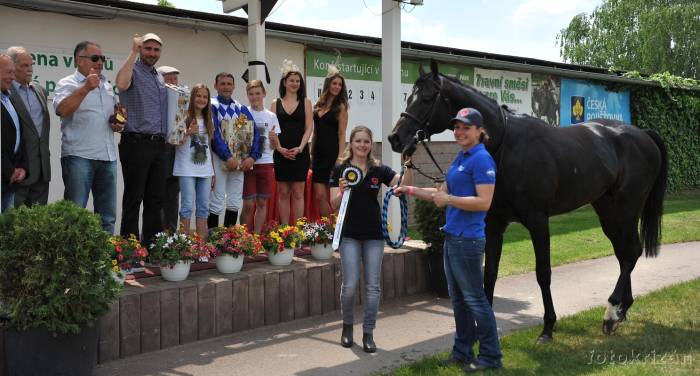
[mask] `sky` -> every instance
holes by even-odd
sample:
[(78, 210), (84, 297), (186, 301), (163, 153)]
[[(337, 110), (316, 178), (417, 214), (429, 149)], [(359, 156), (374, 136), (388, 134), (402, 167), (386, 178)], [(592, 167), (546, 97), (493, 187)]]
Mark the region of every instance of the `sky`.
[[(561, 62), (556, 37), (560, 30), (566, 27), (575, 15), (583, 12), (591, 13), (603, 0), (424, 0), (424, 6), (405, 5), (401, 15), (402, 40), (441, 46)], [(279, 0), (270, 15), (268, 21), (346, 33), (381, 37), (381, 0)], [(170, 0), (177, 8), (223, 14), (221, 2), (217, 0)], [(240, 10), (231, 15), (247, 18), (246, 13)], [(156, 4), (157, 0), (140, 0), (141, 3)]]

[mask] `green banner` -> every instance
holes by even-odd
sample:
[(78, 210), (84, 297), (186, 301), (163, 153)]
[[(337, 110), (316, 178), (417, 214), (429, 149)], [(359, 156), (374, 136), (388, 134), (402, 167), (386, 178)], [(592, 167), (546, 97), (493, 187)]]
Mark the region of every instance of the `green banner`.
[[(473, 85), (474, 77), (474, 68), (470, 66), (441, 63), (439, 65), (439, 71), (444, 75), (455, 78), (468, 85)], [(402, 83), (407, 84), (413, 84), (419, 78), (419, 72), (420, 62), (410, 61), (402, 62)], [(430, 62), (422, 62), (425, 72), (430, 70)]]
[[(350, 80), (381, 81), (381, 60), (379, 57), (363, 55), (347, 54), (342, 54), (337, 67), (345, 78)], [(327, 73), (328, 65), (336, 62), (337, 56), (334, 52), (326, 52), (314, 50), (308, 50), (306, 61), (306, 74), (310, 77), (326, 77)], [(440, 72), (448, 76), (456, 78), (466, 84), (473, 85), (474, 79), (474, 68), (470, 66), (441, 63), (439, 67)], [(419, 78), (419, 69), (420, 63), (415, 61), (402, 61), (401, 66), (401, 82), (404, 84), (413, 84)], [(429, 70), (430, 65), (429, 62), (423, 62), (424, 69)]]
[[(376, 57), (347, 54), (343, 54), (337, 67), (345, 79), (353, 80), (376, 81), (381, 81), (381, 60)], [(327, 73), (328, 65), (335, 63), (337, 57), (335, 53), (329, 52), (324, 52), (312, 50), (308, 50), (306, 61), (306, 74), (310, 77), (326, 77)]]

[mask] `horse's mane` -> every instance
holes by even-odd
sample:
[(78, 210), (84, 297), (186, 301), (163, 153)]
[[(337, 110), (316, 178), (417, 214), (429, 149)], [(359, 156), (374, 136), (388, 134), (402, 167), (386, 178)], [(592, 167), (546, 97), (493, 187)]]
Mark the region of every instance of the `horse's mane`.
[(505, 104), (501, 105), (494, 99), (484, 94), (478, 90), (471, 86), (465, 84), (457, 78), (451, 77), (440, 73), (440, 76), (449, 81), (455, 84), (459, 87), (463, 89), (471, 92), (483, 98), (490, 102), (496, 107), (500, 107), (504, 110), (510, 115), (528, 115), (526, 114), (520, 114), (516, 113), (514, 109)]

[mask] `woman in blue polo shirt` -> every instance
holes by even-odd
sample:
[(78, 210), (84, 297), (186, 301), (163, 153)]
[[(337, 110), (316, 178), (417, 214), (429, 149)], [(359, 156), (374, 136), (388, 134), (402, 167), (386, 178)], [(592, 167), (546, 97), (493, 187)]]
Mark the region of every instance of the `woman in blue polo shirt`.
[[(487, 136), (483, 127), (483, 118), (478, 110), (464, 107), (451, 121), (456, 142), (462, 148), (446, 173), (446, 183), (437, 188), (400, 187), (395, 190), (396, 194), (404, 193), (424, 200), (434, 202), (437, 207), (446, 207), (446, 224), (442, 229), (445, 234), (443, 253), (445, 270), (456, 323), (456, 329), (452, 354), (444, 363), (463, 365), (465, 371), (470, 372), (488, 368), (501, 368), (501, 355), (494, 312), (487, 299), (483, 286), (481, 262), (485, 246), (484, 220), (491, 203), (494, 192), (496, 173), (496, 164), (482, 143)], [(479, 344), (478, 360), (474, 358), (473, 346), (478, 338)]]

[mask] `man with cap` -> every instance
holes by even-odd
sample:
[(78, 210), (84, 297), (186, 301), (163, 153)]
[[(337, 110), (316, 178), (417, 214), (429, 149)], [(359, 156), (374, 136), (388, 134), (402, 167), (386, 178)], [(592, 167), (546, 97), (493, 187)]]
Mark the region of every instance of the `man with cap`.
[[(490, 368), (501, 368), (501, 355), (494, 312), (486, 297), (483, 285), (482, 259), (485, 247), (485, 218), (494, 194), (496, 178), (496, 164), (482, 143), (487, 139), (481, 113), (474, 108), (462, 108), (450, 122), (456, 143), (462, 148), (446, 173), (445, 183), (437, 188), (397, 187), (395, 194), (405, 194), (434, 203), (438, 208), (446, 207), (446, 222), (442, 229), (445, 234), (443, 253), (446, 277), (454, 314), (456, 329), (451, 356), (442, 363), (462, 365), (467, 373)], [(479, 340), (479, 355), (476, 359), (472, 347)]]
[(170, 66), (160, 66), (157, 70), (163, 77), (165, 83), (170, 85), (179, 86), (178, 79), (179, 73), (180, 73), (178, 69)]
[[(163, 205), (163, 211), (164, 229), (175, 232), (177, 229), (179, 221), (179, 215), (178, 211), (179, 205), (179, 195), (180, 191), (179, 184), (179, 178), (172, 175), (175, 156), (175, 146), (166, 142), (166, 166), (165, 199)], [(157, 70), (163, 77), (165, 84), (175, 86), (179, 86), (178, 77), (180, 73), (178, 69), (170, 66), (160, 66)]]
[[(125, 237), (135, 233), (145, 244), (149, 244), (154, 235), (164, 229), (162, 210), (165, 197), (165, 184), (167, 167), (165, 137), (167, 129), (167, 94), (163, 76), (156, 71), (155, 66), (160, 57), (163, 43), (160, 37), (152, 33), (147, 33), (142, 37), (135, 35), (132, 42), (132, 50), (117, 75), (116, 82), (121, 103), (125, 106), (129, 114), (129, 120), (121, 136), (119, 152), (124, 182), (124, 189), (122, 207), (121, 235)], [(142, 231), (139, 231), (139, 212), (143, 201)]]

